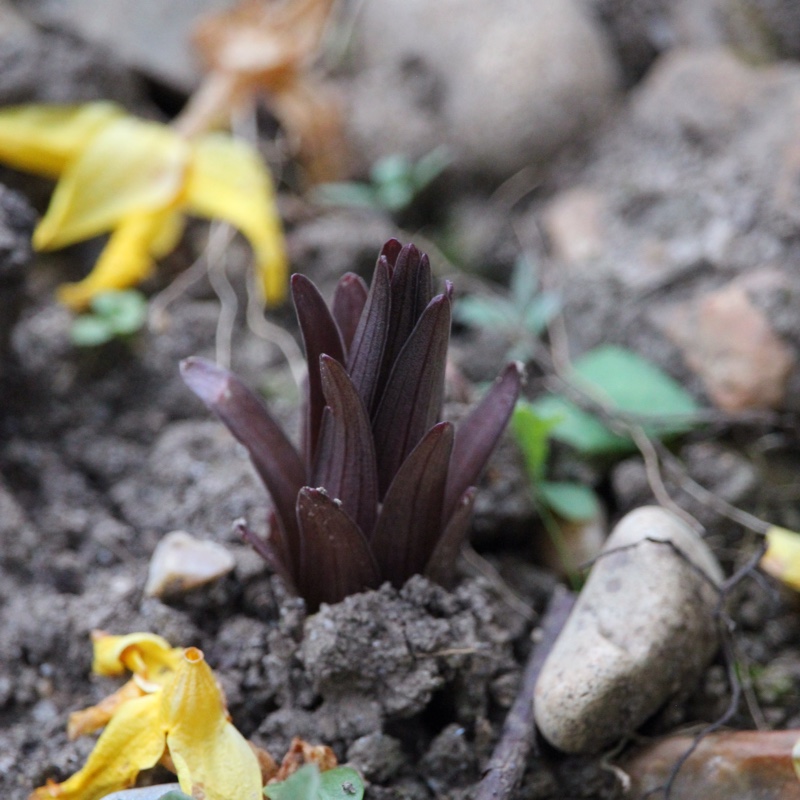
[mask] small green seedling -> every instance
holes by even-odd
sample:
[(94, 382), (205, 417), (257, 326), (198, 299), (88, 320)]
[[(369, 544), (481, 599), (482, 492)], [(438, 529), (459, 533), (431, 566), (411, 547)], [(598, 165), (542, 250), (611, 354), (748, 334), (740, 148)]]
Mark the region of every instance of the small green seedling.
[[(604, 345), (586, 353), (573, 363), (571, 379), (577, 389), (585, 394), (588, 399), (598, 403), (610, 414), (626, 415), (639, 424), (648, 436), (663, 439), (688, 432), (696, 425), (694, 417), (700, 409), (692, 395), (658, 367), (636, 353), (616, 345)], [(531, 407), (543, 419), (555, 419), (550, 435), (585, 456), (621, 455), (635, 450), (633, 438), (612, 430), (596, 415), (580, 407), (570, 399), (560, 394), (552, 394), (534, 401)]]
[(549, 441), (560, 418), (541, 416), (530, 402), (519, 400), (515, 408), (511, 422), (511, 429), (515, 439), (523, 454), (535, 504), (540, 511), (548, 510), (567, 522), (583, 522), (596, 518), (600, 507), (599, 501), (594, 491), (586, 485), (570, 481), (550, 481), (546, 479), (546, 470), (550, 447)]
[(569, 378), (576, 389), (584, 394), (588, 400), (599, 404), (606, 413), (602, 419), (561, 394), (547, 395), (532, 402), (518, 401), (512, 418), (511, 429), (524, 457), (534, 502), (556, 549), (563, 552), (563, 538), (558, 520), (580, 523), (596, 518), (600, 510), (600, 500), (590, 487), (576, 482), (547, 480), (546, 473), (551, 439), (562, 442), (584, 457), (622, 455), (635, 449), (634, 440), (621, 429), (612, 431), (606, 423), (609, 415), (619, 414), (622, 420), (629, 416), (631, 424), (640, 425), (648, 436), (665, 438), (686, 432), (696, 424), (694, 418), (699, 408), (692, 396), (662, 370), (637, 354), (622, 347), (605, 345), (588, 352), (574, 362)]
[(143, 294), (135, 290), (105, 292), (96, 296), (91, 300), (89, 312), (76, 318), (73, 323), (70, 333), (72, 342), (79, 347), (96, 347), (117, 338), (126, 339), (132, 336), (142, 328), (147, 318), (147, 300)]
[(517, 260), (511, 279), (510, 290), (507, 296), (469, 296), (459, 299), (454, 308), (455, 319), (463, 324), (477, 328), (493, 330), (507, 336), (511, 343), (509, 357), (524, 361), (528, 360), (534, 353), (536, 342), (560, 307), (561, 301), (557, 294), (540, 290), (537, 269), (523, 256)]
[(264, 794), (270, 800), (364, 800), (364, 786), (360, 776), (354, 769), (347, 767), (339, 767), (321, 772), (315, 764), (308, 764), (302, 767), (285, 781), (265, 787)]
[(314, 200), (326, 205), (377, 208), (393, 213), (401, 211), (410, 206), (419, 193), (444, 171), (451, 161), (445, 147), (438, 147), (415, 162), (401, 154), (390, 155), (378, 160), (370, 170), (370, 182), (340, 182), (321, 185), (314, 191)]

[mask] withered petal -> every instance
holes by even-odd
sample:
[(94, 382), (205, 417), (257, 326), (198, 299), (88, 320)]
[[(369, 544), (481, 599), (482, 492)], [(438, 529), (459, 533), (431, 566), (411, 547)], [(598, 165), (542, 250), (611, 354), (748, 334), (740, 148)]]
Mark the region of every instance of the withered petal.
[(335, 603), (354, 593), (379, 586), (380, 576), (368, 543), (360, 529), (335, 500), (329, 497), (325, 490), (303, 487), (298, 495), (297, 518), (301, 536), (301, 562), (298, 580), (300, 592), (305, 599), (310, 610), (316, 610), (321, 602)]
[(481, 400), (457, 425), (446, 494), (443, 523), (447, 522), (459, 499), (468, 487), (475, 484), (507, 424), (518, 398), (522, 380), (522, 364), (513, 361), (496, 380)]
[(452, 586), (457, 558), (467, 536), (473, 507), (477, 491), (476, 487), (469, 487), (459, 499), (442, 534), (433, 551), (423, 572), (426, 577), (448, 588)]
[(365, 305), (369, 290), (363, 279), (354, 273), (350, 272), (344, 274), (337, 284), (332, 301), (332, 314), (338, 326), (344, 347), (349, 352), (362, 313)]
[(381, 255), (377, 261), (367, 300), (351, 345), (347, 362), (347, 371), (367, 410), (371, 415), (376, 397), (376, 388), (380, 374), (386, 338), (388, 333), (391, 308), (391, 268), (385, 256)]
[(338, 328), (324, 300), (315, 285), (304, 275), (294, 274), (291, 279), (291, 289), (297, 316), (303, 338), (308, 369), (307, 414), (303, 439), (306, 450), (306, 460), (308, 465), (312, 464), (316, 452), (325, 401), (320, 377), (319, 362), (321, 354), (326, 354), (344, 363), (344, 349)]
[(227, 427), (236, 439), (245, 446), (257, 472), (272, 497), (276, 511), (290, 544), (295, 565), (298, 557), (295, 505), (298, 491), (305, 484), (305, 467), (297, 451), (282, 429), (271, 415), (262, 400), (235, 375), (203, 358), (191, 357), (182, 361), (180, 367), (182, 377), (186, 384)]
[(441, 294), (432, 300), (421, 316), (395, 362), (373, 420), (373, 428), (379, 480), (379, 495), (383, 496), (401, 464), (427, 431), (437, 422), (440, 415), (444, 391), (444, 378), (451, 317), (451, 304), (448, 294)]
[(370, 545), (383, 577), (399, 587), (412, 575), (422, 572), (430, 558), (441, 530), (441, 518), (448, 467), (453, 444), (453, 425), (448, 422), (442, 422), (432, 428), (412, 451), (400, 467), (387, 491)]
[(330, 496), (340, 501), (343, 509), (367, 536), (374, 528), (378, 498), (376, 463), (370, 421), (364, 405), (343, 366), (333, 358), (323, 355), (320, 359), (320, 370), (324, 394), (328, 405), (324, 419), (312, 481), (313, 486), (324, 486)]

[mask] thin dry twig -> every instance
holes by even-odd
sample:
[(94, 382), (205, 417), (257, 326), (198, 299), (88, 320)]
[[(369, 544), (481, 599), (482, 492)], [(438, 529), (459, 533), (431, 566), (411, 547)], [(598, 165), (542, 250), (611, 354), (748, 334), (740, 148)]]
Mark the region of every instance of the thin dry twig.
[(195, 260), (189, 268), (183, 271), (166, 287), (149, 301), (148, 326), (151, 331), (158, 333), (164, 332), (169, 325), (169, 314), (167, 310), (170, 305), (188, 292), (188, 290), (206, 274), (207, 269), (205, 252), (203, 252)]
[(654, 443), (640, 426), (630, 426), (630, 433), (644, 460), (646, 475), (651, 489), (659, 504), (668, 509), (677, 516), (682, 519), (699, 535), (703, 533), (703, 527), (696, 518), (675, 502), (667, 490), (662, 475), (659, 454)]
[(220, 302), (220, 312), (218, 318), (215, 339), (215, 354), (217, 363), (227, 369), (231, 363), (232, 340), (238, 306), (238, 302), (235, 291), (227, 276), (227, 248), (233, 237), (234, 229), (226, 223), (214, 222), (210, 226), (206, 251), (208, 274), (211, 285)]
[(533, 714), (534, 689), (545, 660), (572, 610), (576, 596), (563, 587), (558, 586), (541, 621), (541, 637), (532, 649), (524, 671), (520, 690), (507, 716), (500, 739), (484, 771), (483, 777), (474, 796), (475, 800), (508, 800), (520, 781), (531, 753), (536, 753)]
[(306, 374), (306, 367), (302, 351), (292, 335), (287, 330), (276, 324), (271, 322), (265, 317), (254, 275), (252, 273), (248, 276), (247, 287), (247, 298), (246, 319), (248, 327), (252, 333), (275, 347), (280, 351), (287, 362), (297, 387), (302, 387)]

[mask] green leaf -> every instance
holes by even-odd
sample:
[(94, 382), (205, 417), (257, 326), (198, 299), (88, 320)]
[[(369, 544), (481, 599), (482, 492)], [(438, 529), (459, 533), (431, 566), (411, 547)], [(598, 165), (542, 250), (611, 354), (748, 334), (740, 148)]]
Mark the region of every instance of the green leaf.
[(159, 800), (192, 800), (192, 796), (185, 793), (178, 789), (173, 789), (159, 798)]
[(323, 205), (335, 206), (376, 208), (378, 204), (375, 192), (372, 186), (364, 183), (350, 182), (335, 182), (321, 185), (315, 188), (312, 194), (314, 201)]
[(548, 292), (539, 295), (532, 299), (524, 313), (523, 320), (524, 327), (531, 333), (537, 336), (543, 332), (550, 321), (560, 309), (561, 305), (561, 300), (559, 296), (554, 293)]
[(563, 519), (570, 522), (581, 522), (591, 520), (598, 515), (600, 508), (599, 501), (594, 491), (588, 486), (574, 482), (558, 482), (542, 481), (535, 485), (536, 496), (556, 514)]
[(495, 297), (490, 298), (471, 295), (458, 299), (454, 307), (454, 316), (460, 323), (477, 328), (502, 330), (515, 329), (518, 316), (517, 308), (503, 298)]
[(77, 317), (72, 323), (70, 331), (70, 338), (73, 344), (79, 347), (95, 347), (106, 343), (114, 338), (114, 332), (105, 318), (90, 314)]
[(309, 764), (302, 767), (293, 774), (285, 781), (267, 786), (264, 791), (265, 796), (271, 800), (318, 800), (321, 781), (320, 771), (316, 765)]
[(452, 162), (452, 158), (447, 147), (443, 145), (438, 147), (421, 157), (412, 167), (413, 183), (417, 192), (421, 191), (440, 175)]
[(393, 154), (381, 158), (374, 163), (370, 172), (370, 180), (377, 186), (384, 184), (397, 183), (403, 183), (410, 184), (413, 165), (407, 156), (400, 154)]
[(531, 483), (536, 483), (543, 478), (549, 451), (548, 439), (551, 431), (559, 421), (558, 417), (547, 417), (539, 414), (528, 401), (520, 400), (516, 404), (511, 421), (511, 429), (518, 445), (522, 451)]
[(271, 800), (363, 800), (364, 786), (360, 775), (351, 767), (338, 767), (321, 773), (316, 765), (309, 764), (302, 767), (285, 781), (265, 787), (264, 794)]
[[(613, 412), (636, 415), (648, 435), (661, 438), (685, 432), (695, 426), (691, 416), (700, 409), (691, 395), (661, 369), (632, 351), (613, 345), (606, 345), (590, 351), (573, 363), (573, 381), (591, 397)], [(569, 400), (559, 394), (539, 399), (533, 404), (534, 410), (542, 416), (558, 415), (562, 418), (553, 430), (553, 436), (587, 455), (625, 452), (633, 448), (629, 438), (613, 433), (596, 417), (584, 411)]]
[(364, 796), (364, 786), (360, 775), (352, 768), (344, 766), (322, 772), (320, 777), (321, 781), (319, 793), (319, 800), (361, 800)]
[(583, 410), (560, 395), (548, 395), (533, 402), (532, 407), (539, 416), (559, 419), (551, 431), (552, 437), (565, 443), (584, 455), (619, 454), (629, 452), (634, 446), (629, 439), (614, 434), (594, 416)]
[(399, 211), (410, 205), (414, 198), (416, 192), (410, 181), (399, 179), (395, 180), (378, 183), (374, 188), (377, 204), (384, 209), (392, 212)]
[(102, 317), (115, 335), (130, 335), (141, 329), (147, 318), (147, 300), (143, 294), (135, 290), (104, 292), (95, 296), (91, 302), (91, 307), (98, 317)]

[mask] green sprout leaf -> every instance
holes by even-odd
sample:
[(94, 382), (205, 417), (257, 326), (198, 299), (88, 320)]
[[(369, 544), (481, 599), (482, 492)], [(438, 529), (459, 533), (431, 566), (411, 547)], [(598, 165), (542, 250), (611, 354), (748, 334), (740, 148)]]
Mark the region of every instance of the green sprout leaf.
[(140, 292), (133, 290), (103, 292), (91, 299), (90, 312), (76, 318), (73, 322), (70, 334), (72, 342), (79, 347), (95, 347), (106, 343), (117, 337), (126, 338), (131, 336), (141, 329), (147, 318), (147, 300)]
[(561, 482), (541, 481), (535, 486), (535, 491), (540, 501), (546, 504), (556, 515), (569, 522), (584, 522), (596, 518), (600, 512), (600, 505), (596, 493), (588, 486), (574, 482)]
[(364, 796), (364, 786), (360, 776), (355, 770), (349, 767), (338, 767), (321, 773), (320, 782), (319, 800), (362, 800)]
[(536, 267), (524, 256), (518, 259), (511, 277), (510, 290), (506, 296), (481, 296), (473, 295), (458, 299), (454, 307), (454, 316), (456, 320), (468, 326), (501, 333), (508, 338), (510, 345), (508, 356), (521, 361), (526, 361), (535, 353), (536, 341), (561, 306), (561, 300), (556, 293), (540, 291)]
[[(659, 438), (665, 438), (686, 432), (695, 426), (692, 417), (700, 409), (693, 397), (673, 379), (656, 366), (634, 352), (618, 346), (606, 345), (588, 352), (573, 364), (573, 378), (577, 386), (612, 412), (634, 415), (640, 419), (643, 428), (648, 435)], [(613, 432), (595, 416), (580, 408), (570, 400), (560, 395), (553, 395), (536, 400), (532, 406), (539, 416), (547, 418), (558, 417), (559, 421), (552, 430), (552, 436), (586, 455), (616, 454), (630, 451), (634, 447), (631, 439)]]
[(364, 785), (358, 773), (350, 767), (338, 767), (321, 773), (316, 765), (309, 764), (302, 767), (285, 781), (265, 787), (264, 793), (269, 800), (362, 800), (364, 795)]
[(543, 479), (549, 451), (549, 437), (553, 428), (559, 421), (559, 417), (546, 417), (538, 413), (528, 401), (519, 400), (512, 415), (511, 424), (511, 429), (518, 445), (522, 451), (529, 477), (534, 484)]
[(399, 212), (411, 205), (416, 196), (445, 169), (451, 160), (445, 148), (439, 147), (424, 156), (415, 163), (404, 154), (393, 154), (377, 160), (370, 171), (370, 183), (342, 182), (323, 184), (314, 190), (314, 199), (322, 204), (343, 206), (380, 208), (390, 212)]
[(460, 323), (473, 327), (487, 329), (492, 328), (500, 331), (513, 329), (515, 325), (516, 309), (511, 303), (502, 298), (491, 298), (472, 295), (458, 299), (454, 309), (454, 315)]

